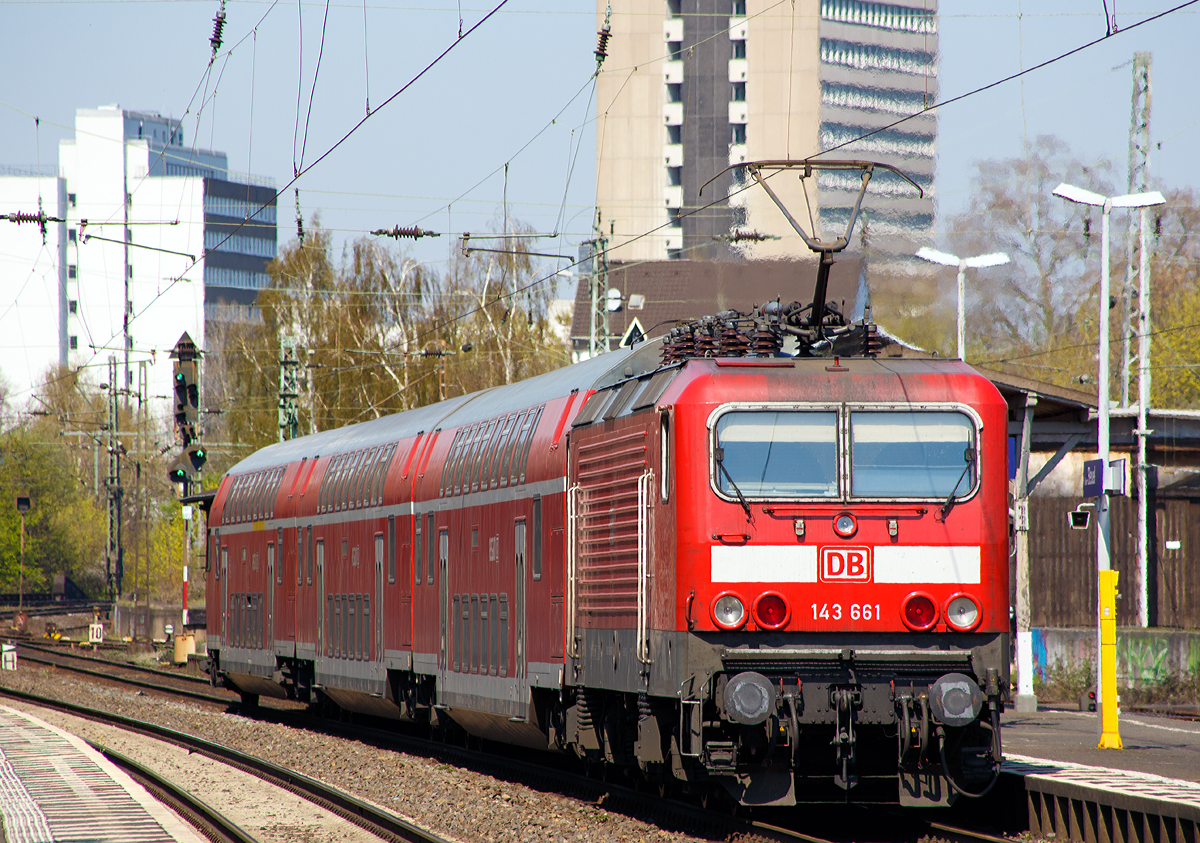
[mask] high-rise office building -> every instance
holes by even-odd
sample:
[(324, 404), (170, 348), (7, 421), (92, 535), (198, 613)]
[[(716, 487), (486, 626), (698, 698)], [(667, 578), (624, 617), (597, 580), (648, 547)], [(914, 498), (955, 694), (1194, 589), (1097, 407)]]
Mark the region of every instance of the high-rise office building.
[(48, 224), (45, 245), (37, 225), (0, 223), (4, 246), (0, 267), (0, 370), (15, 405), (24, 406), (53, 365), (103, 364), (112, 355), (119, 360), (121, 388), (137, 388), (141, 361), (147, 362), (147, 393), (153, 397), (170, 395), (171, 364), (167, 354), (185, 330), (202, 349), (207, 319), (250, 315), (257, 292), (268, 284), (267, 265), (276, 253), (276, 192), (268, 180), (230, 173), (226, 154), (187, 147), (181, 122), (152, 112), (136, 112), (114, 106), (76, 111), (75, 137), (60, 142), (58, 173), (24, 173), (21, 168), (0, 168), (0, 214), (44, 212), (65, 222)]
[[(936, 118), (921, 111), (937, 100), (937, 0), (902, 0), (886, 3), (851, 0), (797, 0), (783, 4), (763, 0), (615, 0), (611, 4), (611, 35), (597, 93), (597, 200), (602, 234), (611, 235), (613, 261), (803, 256), (809, 252), (761, 187), (747, 186), (745, 173), (728, 167), (748, 161), (809, 158), (829, 149), (828, 158), (867, 159), (899, 167), (925, 189), (924, 197), (892, 174), (876, 173), (864, 206), (866, 225), (854, 233), (856, 246), (866, 236), (875, 254), (903, 255), (927, 240), (932, 223)], [(814, 224), (827, 236), (843, 232), (861, 179), (855, 174), (825, 172), (803, 180), (795, 172), (774, 178), (770, 184), (797, 219)], [(782, 238), (731, 245), (727, 235), (738, 230)], [(598, 0), (598, 20), (603, 23), (610, 3)], [(883, 128), (909, 114), (918, 115), (892, 128)]]

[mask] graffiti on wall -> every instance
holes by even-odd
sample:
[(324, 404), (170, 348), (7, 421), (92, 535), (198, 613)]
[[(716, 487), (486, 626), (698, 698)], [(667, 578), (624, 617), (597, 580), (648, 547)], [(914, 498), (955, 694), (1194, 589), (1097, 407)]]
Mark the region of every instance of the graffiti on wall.
[[(1135, 688), (1149, 687), (1200, 673), (1200, 634), (1180, 631), (1162, 632), (1135, 630), (1117, 630), (1117, 671), (1119, 683), (1124, 687)], [(1076, 667), (1095, 660), (1095, 631), (1088, 629), (1063, 629), (1035, 628), (1031, 634), (1035, 673), (1044, 681), (1047, 667)]]

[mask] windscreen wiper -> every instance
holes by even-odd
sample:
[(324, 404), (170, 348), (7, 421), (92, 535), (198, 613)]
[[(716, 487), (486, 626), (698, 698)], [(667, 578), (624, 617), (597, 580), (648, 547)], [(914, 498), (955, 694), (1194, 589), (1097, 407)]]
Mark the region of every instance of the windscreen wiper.
[(740, 489), (728, 471), (723, 464), (724, 449), (721, 446), (714, 448), (714, 457), (717, 465), (730, 484), (746, 514), (747, 522), (751, 522), (752, 518), (751, 509)]
[(948, 514), (957, 502), (956, 493), (962, 481), (966, 476), (968, 472), (975, 463), (976, 457), (976, 452), (974, 448), (969, 447), (965, 449), (964, 456), (966, 463), (962, 473), (956, 482), (948, 497), (939, 510), (939, 516), (937, 520), (944, 521)]

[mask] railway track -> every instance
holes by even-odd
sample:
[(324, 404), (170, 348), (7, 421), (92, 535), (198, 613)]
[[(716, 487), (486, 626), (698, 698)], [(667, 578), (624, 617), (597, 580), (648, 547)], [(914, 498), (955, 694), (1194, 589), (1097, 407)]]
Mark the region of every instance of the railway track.
[(342, 791), (311, 778), (226, 746), (152, 723), (8, 688), (0, 688), (0, 695), (144, 735), (176, 745), (218, 761), (299, 796), (386, 841), (407, 841), (411, 843), (450, 843), (446, 838), (425, 830)]
[[(237, 700), (236, 694), (219, 689), (203, 691), (177, 685), (162, 684), (167, 681), (188, 685), (208, 687), (208, 683), (195, 677), (166, 672), (140, 666), (123, 664), (109, 660), (63, 650), (51, 649), (23, 643), (18, 645), (19, 659), (103, 680), (220, 705), (226, 705)], [(118, 674), (122, 671), (140, 676), (149, 674), (157, 676), (164, 681), (155, 682)], [(98, 665), (93, 668), (69, 663), (73, 660)]]
[[(632, 816), (651, 817), (657, 825), (707, 836), (719, 828), (729, 838), (745, 843), (758, 840), (821, 843), (847, 839), (844, 833), (830, 833), (827, 838), (799, 828), (785, 827), (794, 823), (783, 818), (786, 811), (771, 811), (773, 822), (743, 818), (689, 802), (575, 772), (571, 759), (547, 754), (536, 763), (438, 741), (389, 728), (341, 722), (297, 708), (265, 709), (253, 708), (254, 719), (269, 720), (297, 728), (323, 732), (341, 738), (367, 742), (378, 748), (426, 757), (500, 779), (515, 780), (532, 787), (547, 790)], [(898, 823), (906, 831), (901, 840), (944, 840), (953, 843), (1012, 843), (1000, 837), (949, 824), (920, 820), (899, 813), (887, 814), (863, 807), (851, 825), (865, 829), (881, 825), (892, 829), (891, 840)], [(48, 664), (94, 678), (150, 688), (160, 692), (218, 704), (247, 712), (236, 694), (219, 697), (182, 688), (107, 674), (98, 670), (64, 665), (58, 660), (23, 657), (30, 661)], [(253, 757), (213, 744), (212, 754), (227, 751), (236, 766)], [(145, 723), (147, 729), (161, 730), (168, 740), (180, 735), (207, 748), (207, 743), (168, 729)], [(65, 704), (78, 716), (121, 717)], [(165, 672), (143, 667), (140, 672), (177, 677)], [(92, 661), (94, 657), (71, 653), (70, 658)], [(282, 770), (262, 760), (277, 778)], [(52, 656), (68, 656), (55, 651)], [(0, 694), (11, 693), (0, 687)]]
[(194, 794), (179, 786), (147, 767), (111, 749), (90, 741), (91, 746), (141, 784), (161, 802), (168, 806), (211, 840), (227, 843), (257, 843), (256, 839)]

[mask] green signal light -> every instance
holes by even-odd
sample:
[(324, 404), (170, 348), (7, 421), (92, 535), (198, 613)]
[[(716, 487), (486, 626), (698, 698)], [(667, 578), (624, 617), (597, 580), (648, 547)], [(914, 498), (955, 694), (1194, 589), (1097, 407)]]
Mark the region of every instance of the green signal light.
[(195, 453), (198, 458), (203, 459), (206, 457), (205, 451), (202, 449), (197, 449)]
[(182, 372), (177, 372), (175, 375), (175, 380), (178, 382), (184, 382), (185, 378)]

